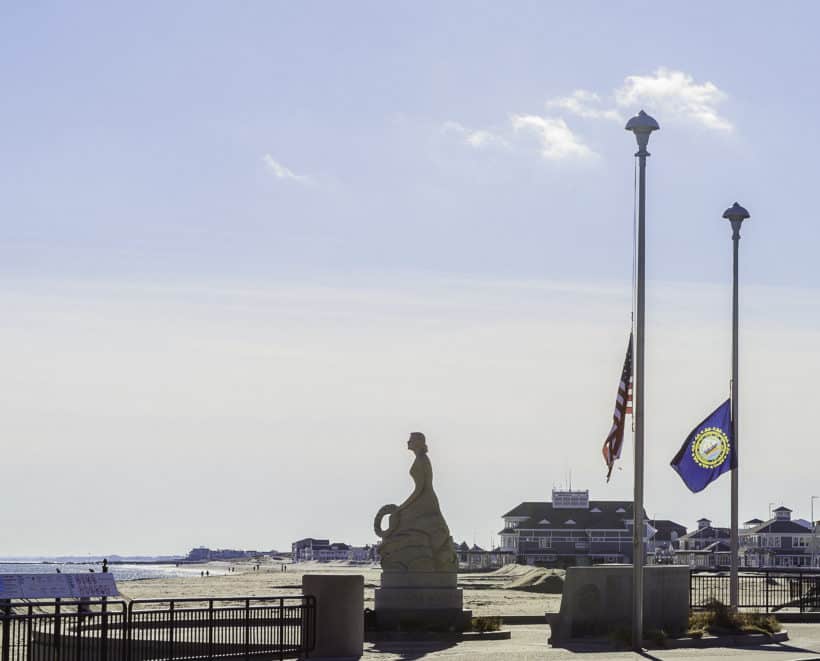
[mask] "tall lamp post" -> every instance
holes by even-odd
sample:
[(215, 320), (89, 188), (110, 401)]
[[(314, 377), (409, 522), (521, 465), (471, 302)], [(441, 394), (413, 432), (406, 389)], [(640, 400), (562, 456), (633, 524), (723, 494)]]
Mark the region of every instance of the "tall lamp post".
[(820, 496), (811, 496), (811, 515), (812, 537), (811, 565), (813, 568), (815, 564), (816, 545), (817, 547), (816, 538), (816, 522), (814, 516), (814, 502), (816, 499), (820, 499)]
[(734, 610), (738, 608), (739, 587), (738, 566), (739, 562), (738, 523), (739, 501), (738, 497), (739, 445), (738, 405), (739, 396), (738, 349), (738, 323), (739, 319), (738, 304), (738, 263), (740, 232), (742, 222), (751, 216), (747, 210), (736, 202), (723, 213), (723, 218), (730, 220), (732, 229), (733, 251), (733, 321), (732, 344), (732, 419), (734, 451), (734, 466), (731, 472), (731, 537), (730, 541), (731, 553), (730, 580), (730, 605)]
[(643, 544), (644, 528), (643, 505), (644, 470), (644, 358), (645, 336), (645, 177), (648, 140), (652, 132), (660, 128), (656, 120), (642, 110), (627, 122), (625, 129), (634, 133), (638, 146), (637, 156), (639, 160), (639, 193), (637, 239), (637, 253), (634, 386), (633, 390), (634, 452), (633, 552), (633, 588), (632, 639), (633, 650), (642, 649), (643, 631), (643, 579), (644, 551)]

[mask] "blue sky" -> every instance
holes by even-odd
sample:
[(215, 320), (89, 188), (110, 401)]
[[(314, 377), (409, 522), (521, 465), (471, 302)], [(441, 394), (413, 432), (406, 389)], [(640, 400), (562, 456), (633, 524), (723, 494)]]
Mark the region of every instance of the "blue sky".
[[(648, 213), (649, 339), (648, 422), (648, 509), (691, 526), (701, 514), (728, 520), (728, 484), (690, 498), (666, 465), (684, 436), (724, 395), (729, 366), (729, 228), (720, 213), (736, 199), (753, 214), (743, 231), (744, 396), (750, 453), (741, 515), (762, 516), (770, 500), (784, 502), (806, 518), (810, 486), (792, 463), (810, 448), (820, 276), (814, 256), (820, 233), (812, 212), (820, 103), (810, 73), (818, 58), (816, 5), (804, 1), (772, 9), (762, 3), (392, 3), (43, 3), (5, 4), (0, 11), (0, 190), (3, 357), (9, 390), (4, 409), (4, 462), (21, 492), (35, 470), (45, 477), (43, 493), (0, 513), (0, 525), (19, 532), (0, 553), (182, 551), (194, 544), (281, 547), (306, 534), (370, 542), (370, 518), (384, 501), (400, 502), (409, 487), (403, 437), (416, 428), (427, 431), (453, 535), (486, 544), (502, 513), (524, 499), (544, 499), (572, 468), (574, 483), (600, 498), (629, 496), (629, 456), (613, 485), (603, 485), (599, 452), (608, 424), (629, 321), (634, 141), (622, 124), (642, 107), (663, 127), (650, 141)], [(145, 498), (130, 527), (72, 524), (46, 535), (34, 523), (59, 495), (99, 472)], [(317, 479), (321, 485), (295, 512), (289, 493)], [(342, 492), (345, 515), (328, 512), (328, 497)], [(780, 449), (782, 472), (770, 476), (772, 445)], [(116, 505), (103, 508), (117, 522)]]

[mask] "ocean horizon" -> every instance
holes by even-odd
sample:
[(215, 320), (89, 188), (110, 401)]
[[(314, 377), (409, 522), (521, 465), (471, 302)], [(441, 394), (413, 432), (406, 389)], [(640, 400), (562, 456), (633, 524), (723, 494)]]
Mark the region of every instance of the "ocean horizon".
[[(109, 571), (118, 582), (162, 578), (185, 577), (199, 575), (203, 566), (194, 564), (175, 564), (174, 560), (154, 563), (135, 563), (109, 564)], [(101, 562), (42, 560), (0, 560), (0, 575), (7, 574), (45, 574), (57, 572), (67, 574), (97, 572), (101, 572)], [(209, 575), (224, 575), (228, 571), (208, 566)]]

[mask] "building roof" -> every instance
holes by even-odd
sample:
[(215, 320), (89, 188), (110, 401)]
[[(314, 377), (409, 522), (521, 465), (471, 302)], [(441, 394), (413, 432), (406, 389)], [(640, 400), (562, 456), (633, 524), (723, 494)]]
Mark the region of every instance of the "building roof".
[(771, 534), (775, 533), (780, 534), (786, 533), (799, 534), (805, 534), (811, 530), (794, 521), (788, 520), (773, 520), (743, 531), (743, 535), (748, 535), (761, 533), (766, 534)]
[[(589, 501), (589, 508), (554, 508), (552, 502), (523, 502), (502, 516), (506, 518), (520, 518), (519, 529), (588, 529), (626, 529), (625, 520), (632, 520), (633, 506), (632, 501)], [(507, 532), (515, 532), (516, 529), (505, 528), (500, 534)]]
[(788, 512), (792, 512), (792, 510), (784, 506), (781, 506), (773, 510), (775, 512), (779, 512), (783, 511)]
[(650, 519), (646, 521), (657, 531), (653, 537), (653, 539), (657, 541), (672, 541), (672, 532), (676, 532), (678, 539), (686, 534), (686, 528), (682, 525), (670, 520)]
[(726, 528), (707, 526), (693, 531), (679, 538), (681, 540), (710, 539), (725, 539), (730, 537), (730, 530)]
[(764, 521), (758, 518), (754, 518), (744, 522), (744, 525), (757, 525), (763, 523), (764, 523)]

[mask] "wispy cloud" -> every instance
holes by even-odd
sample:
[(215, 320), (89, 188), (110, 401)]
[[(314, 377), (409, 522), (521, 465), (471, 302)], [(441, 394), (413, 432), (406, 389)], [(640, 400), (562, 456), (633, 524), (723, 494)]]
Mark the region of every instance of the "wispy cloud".
[(718, 108), (729, 96), (709, 80), (698, 84), (693, 76), (682, 71), (660, 67), (650, 75), (627, 75), (622, 84), (605, 97), (610, 101), (607, 105), (598, 93), (588, 90), (578, 89), (568, 96), (550, 99), (546, 103), (547, 110), (560, 110), (581, 118), (624, 121), (627, 115), (644, 107), (661, 121), (683, 121), (709, 129), (721, 131), (733, 131), (733, 125), (727, 118), (721, 115)]
[(453, 121), (448, 121), (443, 124), (441, 131), (444, 133), (449, 133), (459, 135), (464, 143), (478, 149), (483, 149), (493, 147), (509, 148), (510, 144), (507, 140), (497, 133), (485, 129), (472, 130), (457, 122)]
[(515, 131), (529, 133), (537, 137), (541, 147), (541, 155), (548, 160), (559, 160), (567, 158), (575, 158), (588, 159), (597, 155), (570, 129), (562, 118), (554, 118), (535, 115), (512, 115), (510, 121)]
[(506, 129), (491, 131), (483, 129), (473, 130), (456, 121), (444, 122), (441, 132), (457, 135), (462, 143), (477, 149), (496, 147), (513, 150), (514, 142), (513, 135), (526, 136), (537, 140), (542, 158), (552, 161), (572, 159), (592, 159), (598, 156), (575, 127), (567, 124), (567, 118), (625, 123), (627, 117), (644, 107), (662, 123), (678, 122), (721, 132), (730, 132), (734, 130), (732, 122), (721, 114), (719, 107), (729, 96), (711, 81), (697, 82), (692, 75), (682, 71), (661, 67), (647, 75), (634, 74), (626, 76), (621, 84), (606, 93), (577, 88), (568, 95), (548, 99), (545, 104), (546, 113), (511, 113)]
[(685, 119), (710, 129), (725, 131), (732, 131), (734, 127), (728, 119), (720, 115), (717, 107), (727, 98), (727, 94), (710, 81), (698, 84), (690, 74), (660, 67), (653, 74), (644, 76), (638, 75), (627, 76), (622, 86), (614, 91), (615, 104), (623, 108), (635, 108), (642, 104), (651, 106), (658, 115), (676, 119)]
[(563, 110), (582, 118), (614, 120), (619, 122), (623, 120), (621, 113), (615, 108), (601, 108), (602, 101), (599, 95), (587, 90), (580, 89), (575, 91), (569, 96), (556, 98), (547, 101), (546, 105), (547, 109), (554, 109)]
[(288, 168), (273, 158), (270, 154), (266, 153), (262, 159), (268, 170), (272, 172), (277, 179), (288, 180), (303, 184), (308, 184), (312, 183), (312, 179), (306, 175), (298, 175)]

